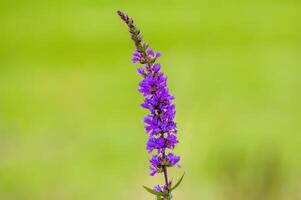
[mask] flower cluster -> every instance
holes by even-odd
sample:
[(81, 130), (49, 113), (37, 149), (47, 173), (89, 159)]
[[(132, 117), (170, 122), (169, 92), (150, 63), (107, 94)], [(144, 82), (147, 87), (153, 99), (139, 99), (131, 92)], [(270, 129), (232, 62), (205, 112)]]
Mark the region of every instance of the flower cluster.
[(174, 98), (169, 92), (167, 86), (167, 77), (162, 73), (160, 64), (156, 63), (156, 59), (160, 57), (160, 53), (156, 53), (151, 49), (149, 47), (147, 43), (143, 42), (140, 31), (134, 22), (134, 20), (125, 13), (121, 11), (116, 12), (123, 22), (125, 22), (128, 28), (131, 38), (135, 45), (136, 49), (133, 53), (132, 63), (138, 62), (144, 66), (137, 69), (138, 73), (144, 78), (139, 84), (139, 92), (143, 94), (144, 98), (144, 102), (140, 105), (144, 108), (149, 110), (150, 112), (144, 119), (146, 132), (149, 137), (146, 146), (147, 151), (154, 154), (150, 160), (151, 177), (157, 173), (163, 173), (165, 183), (163, 186), (157, 185), (153, 189), (143, 186), (147, 191), (157, 196), (157, 199), (171, 200), (172, 196), (171, 192), (183, 181), (184, 173), (177, 183), (173, 185), (172, 181), (169, 180), (167, 167), (179, 166), (178, 164), (180, 157), (173, 154), (170, 151), (175, 148), (175, 145), (179, 142), (177, 138), (177, 129), (175, 121), (174, 123), (175, 113), (175, 105), (171, 102)]
[[(176, 135), (177, 133), (176, 123), (174, 122), (175, 114), (175, 105), (171, 102), (174, 98), (169, 92), (167, 85), (167, 77), (162, 73), (160, 64), (154, 62), (155, 60), (160, 57), (160, 53), (154, 53), (153, 49), (148, 49), (144, 55), (135, 50), (133, 53), (133, 57), (132, 62), (146, 63), (136, 71), (141, 75), (142, 75), (143, 79), (139, 84), (139, 92), (144, 95), (144, 102), (140, 105), (144, 108), (149, 110), (150, 112), (144, 119), (146, 132), (149, 136), (146, 147), (147, 151), (151, 154), (155, 150), (155, 154), (150, 160), (151, 165), (150, 168), (151, 172), (150, 175), (153, 176), (154, 174), (163, 172), (164, 167), (171, 167), (176, 165), (181, 158), (171, 153), (166, 154), (168, 149), (174, 149), (176, 144), (179, 142)], [(144, 60), (152, 61), (150, 62), (144, 62)]]
[[(155, 173), (159, 173), (163, 171), (163, 167), (165, 166), (170, 167), (174, 166), (179, 162), (180, 158), (179, 156), (175, 156), (174, 154), (170, 153), (163, 158), (162, 155), (153, 155), (151, 159), (150, 160), (151, 165), (150, 168), (151, 172), (150, 174), (152, 177)], [(180, 167), (180, 165), (176, 165), (179, 167)]]

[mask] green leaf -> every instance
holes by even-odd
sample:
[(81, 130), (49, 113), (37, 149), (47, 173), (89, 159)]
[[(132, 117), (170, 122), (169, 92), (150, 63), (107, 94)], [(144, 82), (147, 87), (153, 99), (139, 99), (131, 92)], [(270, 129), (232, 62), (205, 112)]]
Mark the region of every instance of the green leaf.
[(168, 192), (158, 192), (146, 186), (143, 186), (144, 189), (148, 191), (148, 192), (157, 196), (168, 196)]
[(184, 177), (185, 173), (184, 173), (177, 183), (169, 190), (172, 191), (178, 187), (182, 181)]

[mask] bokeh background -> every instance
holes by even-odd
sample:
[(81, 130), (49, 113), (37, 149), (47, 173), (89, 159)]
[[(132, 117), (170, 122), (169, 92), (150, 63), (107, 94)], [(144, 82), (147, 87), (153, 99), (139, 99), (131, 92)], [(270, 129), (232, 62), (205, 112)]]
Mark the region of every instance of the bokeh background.
[(301, 200), (301, 2), (297, 0), (270, 0), (156, 1), (54, 0), (50, 1), (30, 0), (0, 0), (0, 200), (81, 200), (154, 199), (140, 185), (152, 186), (163, 181), (162, 176), (148, 177), (148, 155), (144, 149), (147, 137), (144, 133), (142, 118), (146, 112), (139, 107), (143, 97), (137, 92), (137, 85), (140, 78), (136, 73), (136, 66), (130, 63), (133, 46), (126, 27), (116, 15), (116, 10), (121, 9), (133, 16), (141, 30), (146, 41), (163, 55), (160, 59), (164, 71), (169, 78), (170, 91), (176, 96), (177, 114), (180, 142), (175, 151), (182, 156), (182, 169), (173, 169), (170, 173), (176, 180), (184, 170), (187, 176), (175, 193), (175, 199), (238, 200)]

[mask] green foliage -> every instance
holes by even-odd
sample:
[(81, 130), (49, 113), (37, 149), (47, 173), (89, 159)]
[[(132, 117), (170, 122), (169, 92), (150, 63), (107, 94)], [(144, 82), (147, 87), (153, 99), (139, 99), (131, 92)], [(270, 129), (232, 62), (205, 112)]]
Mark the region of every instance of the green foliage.
[(144, 189), (150, 193), (157, 196), (161, 197), (161, 196), (165, 197), (169, 195), (167, 191), (165, 192), (158, 192), (146, 186), (143, 186)]
[(168, 191), (170, 192), (166, 191), (162, 192), (158, 192), (153, 189), (150, 188), (146, 186), (143, 186), (144, 189), (150, 193), (156, 196), (157, 199), (161, 199), (161, 197), (166, 197), (170, 196), (172, 191), (174, 190), (179, 186), (183, 179), (185, 174), (183, 174), (176, 184)]
[(170, 192), (174, 190), (179, 186), (182, 181), (184, 177), (185, 173), (184, 173), (178, 181), (170, 190)]

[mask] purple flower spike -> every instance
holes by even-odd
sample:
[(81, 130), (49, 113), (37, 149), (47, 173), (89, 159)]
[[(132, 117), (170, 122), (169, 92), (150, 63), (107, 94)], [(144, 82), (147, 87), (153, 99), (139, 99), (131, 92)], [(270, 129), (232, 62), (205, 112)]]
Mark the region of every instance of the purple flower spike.
[[(151, 48), (149, 48), (147, 44), (142, 42), (142, 38), (140, 34), (140, 30), (135, 25), (133, 20), (129, 16), (118, 10), (118, 14), (121, 18), (128, 26), (131, 37), (135, 44), (136, 49), (133, 53), (132, 62), (134, 63), (138, 62), (144, 66), (137, 69), (137, 71), (143, 78), (139, 84), (139, 92), (143, 94), (144, 99), (141, 107), (148, 110), (149, 114), (144, 117), (145, 131), (148, 135), (148, 139), (146, 145), (146, 149), (148, 152), (153, 154), (150, 160), (150, 175), (153, 176), (158, 173), (163, 173), (164, 175), (165, 184), (162, 188), (159, 184), (153, 188), (158, 192), (165, 192), (169, 195), (161, 199), (171, 200), (170, 190), (172, 185), (168, 178), (167, 168), (170, 167), (179, 166), (180, 156), (176, 156), (171, 152), (179, 142), (177, 135), (177, 126), (174, 120), (176, 112), (174, 102), (173, 104), (174, 96), (171, 95), (167, 86), (167, 78), (161, 70), (161, 65), (155, 61), (162, 55), (158, 52), (156, 52)], [(177, 187), (184, 176), (180, 180), (176, 185)], [(148, 192), (153, 189), (147, 188)]]
[[(152, 165), (150, 168), (152, 176), (156, 173), (164, 172), (163, 167), (171, 167), (180, 161), (180, 156), (175, 156), (171, 153), (167, 154), (167, 149), (174, 149), (177, 143), (179, 143), (176, 135), (177, 131), (176, 124), (174, 121), (175, 113), (175, 105), (171, 102), (174, 98), (169, 92), (167, 85), (167, 79), (164, 74), (160, 71), (161, 67), (159, 63), (147, 63), (149, 67), (142, 71), (141, 67), (138, 70), (139, 74), (144, 74), (144, 78), (139, 84), (140, 87), (139, 90), (145, 97), (144, 102), (141, 106), (149, 110), (151, 113), (144, 118), (146, 134), (147, 132), (149, 134), (149, 138), (147, 142), (146, 148), (150, 154), (153, 150), (157, 150), (158, 154), (154, 155), (150, 161)], [(147, 49), (148, 56), (153, 56), (149, 59), (153, 59), (154, 53), (152, 49)]]

